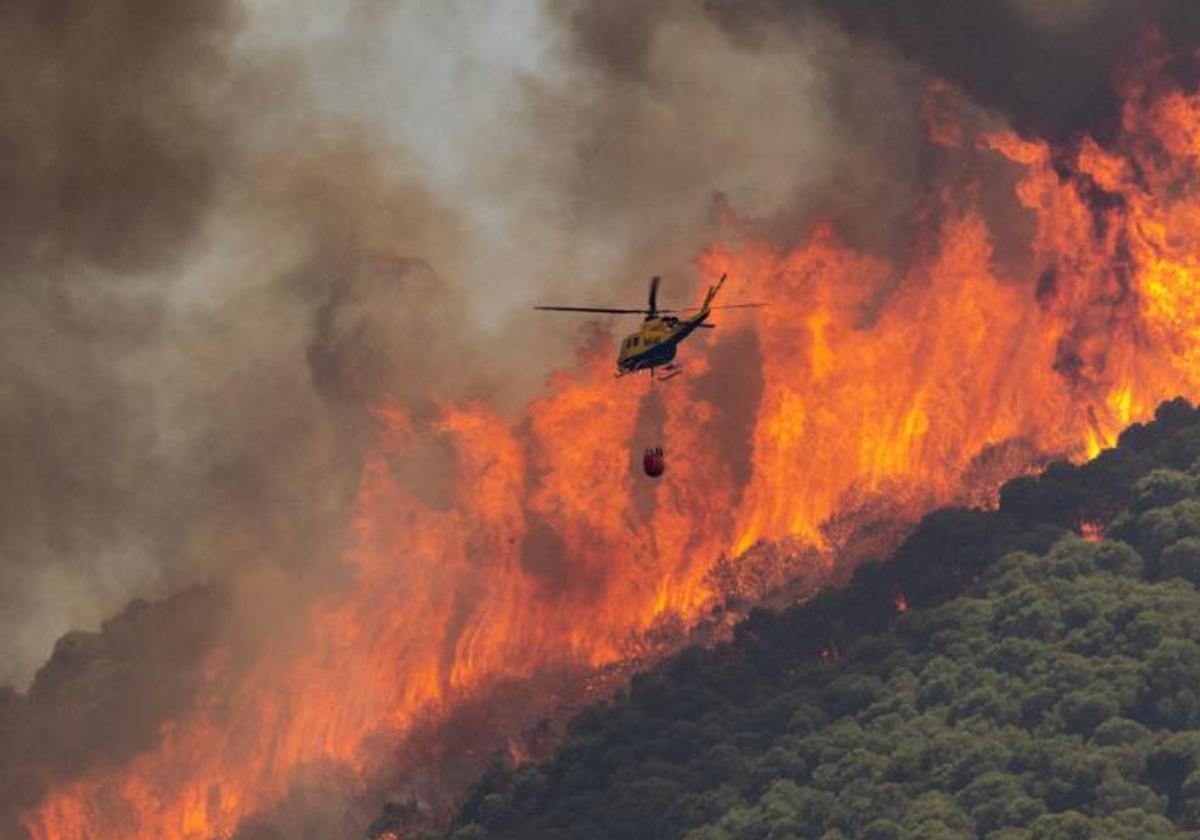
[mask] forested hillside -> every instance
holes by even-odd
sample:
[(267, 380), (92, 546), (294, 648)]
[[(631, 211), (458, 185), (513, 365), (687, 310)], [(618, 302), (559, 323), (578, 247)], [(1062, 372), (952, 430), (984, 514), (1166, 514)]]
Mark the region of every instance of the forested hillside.
[[(713, 650), (689, 649), (634, 681), (621, 695), (580, 715), (553, 761), (515, 768), (498, 762), (467, 800), (450, 834), (454, 838), (691, 838), (990, 838), (1159, 838), (1200, 836), (1200, 515), (1200, 413), (1179, 399), (1161, 406), (1153, 423), (1128, 429), (1115, 447), (1084, 466), (1061, 464), (1004, 486), (999, 511), (942, 510), (927, 517), (889, 562), (860, 567), (850, 585), (778, 614), (759, 610), (737, 628), (733, 642)], [(395, 811), (380, 819), (381, 831), (400, 815)]]

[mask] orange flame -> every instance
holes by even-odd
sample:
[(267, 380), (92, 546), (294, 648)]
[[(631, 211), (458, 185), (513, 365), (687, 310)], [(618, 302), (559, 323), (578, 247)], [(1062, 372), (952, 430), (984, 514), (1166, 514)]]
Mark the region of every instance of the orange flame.
[[(642, 451), (635, 433), (648, 382), (612, 379), (608, 355), (590, 354), (575, 371), (556, 374), (516, 422), (480, 404), (447, 405), (431, 428), (420, 428), (396, 407), (381, 408), (378, 451), (365, 463), (356, 508), (352, 587), (311, 607), (311, 636), (301, 652), (231, 675), (215, 657), (207, 690), (187, 715), (165, 728), (159, 745), (123, 766), (60, 784), (22, 819), (35, 840), (98, 838), (174, 840), (231, 836), (244, 818), (278, 802), (305, 768), (336, 765), (364, 783), (379, 767), (369, 744), (396, 743), (420, 715), (436, 714), (496, 679), (526, 677), (555, 662), (602, 666), (632, 655), (639, 635), (668, 617), (694, 621), (717, 596), (709, 572), (717, 558), (738, 556), (758, 542), (797, 539), (826, 548), (829, 518), (871, 496), (886, 495), (911, 516), (963, 493), (962, 477), (988, 448), (1024, 440), (1040, 453), (1084, 457), (1112, 444), (1119, 430), (1174, 394), (1200, 395), (1200, 97), (1163, 86), (1152, 68), (1126, 85), (1122, 137), (1108, 149), (1084, 140), (1069, 156), (1003, 131), (976, 138), (940, 111), (926, 106), (938, 153), (959, 161), (952, 183), (935, 189), (921, 213), (929, 221), (904, 265), (854, 250), (826, 223), (791, 252), (754, 242), (709, 250), (698, 262), (705, 279), (724, 273), (771, 305), (744, 322), (758, 338), (761, 397), (753, 413), (752, 452), (745, 486), (713, 451), (729, 406), (701, 396), (702, 341), (684, 348), (693, 376), (670, 385), (663, 431), (672, 465), (652, 489), (641, 484), (628, 454)], [(1030, 255), (1019, 272), (998, 256), (1003, 235), (980, 207), (980, 178), (960, 177), (969, 164), (1015, 173), (1015, 197), (1031, 221)], [(397, 474), (393, 464), (423, 436), (441, 437), (455, 453), (455, 503), (445, 508), (424, 503)]]

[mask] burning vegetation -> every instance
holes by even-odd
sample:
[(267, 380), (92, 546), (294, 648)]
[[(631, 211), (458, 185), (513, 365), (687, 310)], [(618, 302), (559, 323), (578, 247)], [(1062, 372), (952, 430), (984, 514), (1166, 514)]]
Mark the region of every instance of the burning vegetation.
[[(736, 628), (732, 642), (712, 649), (693, 647), (635, 678), (617, 697), (577, 716), (558, 755), (542, 764), (497, 760), (469, 795), (448, 836), (456, 840), (523, 838), (681, 838), (707, 840), (750, 837), (911, 838), (1191, 837), (1200, 829), (1200, 590), (1200, 412), (1182, 401), (1164, 404), (1155, 423), (1122, 434), (1119, 446), (1080, 468), (1062, 464), (1005, 486), (998, 511), (942, 510), (927, 516), (887, 563), (861, 565), (849, 584), (781, 612), (758, 610)], [(1088, 541), (1074, 532), (1079, 522), (1106, 523), (1111, 537)], [(411, 825), (399, 810), (389, 810), (376, 823), (381, 834)]]
[[(768, 308), (726, 318), (689, 361), (689, 375), (652, 394), (649, 383), (611, 378), (609, 336), (601, 335), (514, 412), (487, 389), (418, 378), (485, 355), (462, 349), (455, 296), (423, 260), (366, 258), (400, 226), (450, 237), (427, 196), (372, 187), (385, 170), (369, 142), (281, 160), (244, 154), (235, 170), (268, 184), (271, 226), (295, 211), (287, 242), (319, 241), (291, 271), (283, 316), (272, 288), (234, 298), (234, 310), (261, 315), (228, 331), (275, 361), (273, 341), (303, 359), (236, 391), (258, 407), (256, 383), (279, 403), (241, 426), (246, 438), (168, 501), (238, 498), (248, 512), (217, 520), (199, 543), (241, 559), (265, 549), (258, 530), (294, 534), (271, 553), (332, 555), (336, 561), (213, 571), (218, 583), (157, 607), (136, 606), (97, 633), (65, 636), (27, 694), (0, 697), (2, 834), (39, 840), (341, 837), (365, 830), (385, 796), (411, 796), (421, 819), (449, 814), (461, 790), (497, 744), (518, 758), (555, 740), (546, 723), (613, 687), (631, 667), (660, 657), (733, 603), (794, 598), (895, 547), (907, 525), (940, 504), (993, 502), (1004, 480), (1055, 460), (1093, 457), (1165, 398), (1200, 395), (1200, 104), (1191, 52), (1150, 31), (1115, 58), (1076, 55), (1103, 76), (1071, 126), (1042, 124), (1043, 111), (1013, 106), (938, 36), (912, 44), (889, 3), (796, 4), (925, 67), (921, 173), (902, 222), (883, 236), (861, 220), (870, 200), (836, 200), (787, 223), (741, 215), (728, 197), (713, 202), (716, 229), (695, 261), (699, 289), (724, 274)], [(636, 81), (654, 71), (653, 31), (615, 51), (606, 11), (575, 14), (571, 29), (600, 71)], [(670, 468), (652, 485), (641, 480), (638, 453), (648, 431), (670, 447)], [(378, 313), (412, 295), (435, 304), (437, 324), (384, 322)], [(287, 445), (323, 452), (282, 475), (258, 466)], [(713, 18), (738, 43), (762, 34), (718, 3)], [(338, 511), (351, 521), (346, 545), (317, 538)], [(921, 591), (888, 592), (886, 612), (923, 605)], [(210, 35), (183, 43), (184, 59), (209, 60)], [(266, 504), (302, 487), (323, 504)], [(1113, 512), (1088, 510), (1066, 526), (1090, 529)], [(206, 427), (187, 450), (198, 459), (217, 433)], [(175, 300), (145, 316), (161, 327), (181, 305)], [(220, 371), (230, 362), (207, 343), (198, 355)], [(160, 547), (188, 551), (196, 540), (172, 532)], [(278, 590), (281, 603), (257, 613), (257, 598)], [(52, 33), (57, 21), (34, 16), (22, 24)], [(196, 396), (212, 396), (211, 373), (196, 378)], [(278, 315), (285, 337), (257, 331)], [(1019, 494), (1002, 502), (1013, 510), (1037, 502)], [(176, 79), (165, 57), (147, 69)], [(147, 523), (167, 505), (147, 497)], [(180, 419), (196, 401), (162, 408)], [(993, 12), (1021, 3), (974, 3)], [(826, 658), (845, 661), (840, 642)], [(940, 34), (947, 21), (921, 23)]]

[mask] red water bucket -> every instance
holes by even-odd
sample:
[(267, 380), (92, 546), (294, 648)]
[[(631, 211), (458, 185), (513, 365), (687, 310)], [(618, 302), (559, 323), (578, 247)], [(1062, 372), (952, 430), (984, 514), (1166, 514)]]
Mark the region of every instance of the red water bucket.
[(665, 469), (665, 461), (662, 447), (647, 448), (643, 457), (643, 468), (646, 475), (653, 478), (656, 478), (662, 475)]

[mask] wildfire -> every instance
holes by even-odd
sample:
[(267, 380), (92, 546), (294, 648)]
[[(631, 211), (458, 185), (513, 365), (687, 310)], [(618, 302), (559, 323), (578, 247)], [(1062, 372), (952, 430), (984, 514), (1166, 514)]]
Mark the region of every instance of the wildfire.
[[(671, 385), (661, 432), (673, 458), (667, 476), (649, 490), (639, 482), (629, 454), (642, 451), (635, 434), (648, 383), (611, 378), (609, 347), (558, 375), (515, 421), (481, 404), (446, 405), (436, 422), (420, 425), (395, 406), (380, 407), (378, 451), (363, 466), (349, 563), (355, 584), (311, 608), (311, 636), (302, 651), (232, 675), (214, 658), (207, 690), (189, 713), (166, 728), (158, 746), (120, 767), (60, 783), (21, 819), (31, 837), (179, 840), (232, 836), (244, 818), (282, 801), (299, 773), (333, 765), (364, 784), (386, 759), (368, 745), (397, 742), (420, 716), (436, 715), (495, 680), (526, 677), (561, 662), (600, 667), (630, 657), (638, 636), (668, 618), (694, 622), (718, 595), (711, 570), (765, 541), (800, 540), (821, 557), (831, 516), (882, 495), (909, 516), (961, 496), (971, 465), (990, 447), (1021, 440), (1043, 455), (1087, 456), (1112, 443), (1118, 431), (1176, 393), (1200, 398), (1200, 98), (1170, 87), (1153, 67), (1126, 83), (1121, 137), (1106, 148), (1086, 139), (1067, 151), (998, 131), (977, 136), (941, 110), (930, 129), (952, 175), (931, 189), (911, 253), (902, 263), (854, 250), (826, 223), (790, 252), (757, 241), (713, 248), (697, 260), (704, 282), (724, 272), (771, 305), (741, 323), (757, 337), (756, 376), (762, 379), (745, 482), (715, 448), (731, 411), (705, 382), (701, 349), (689, 345), (691, 375)], [(1021, 270), (998, 254), (1012, 234), (992, 224), (980, 201), (982, 169), (1008, 171), (1033, 232)], [(455, 453), (454, 503), (443, 508), (421, 500), (394, 466), (422, 440), (435, 438)], [(714, 340), (739, 328), (730, 315)]]

